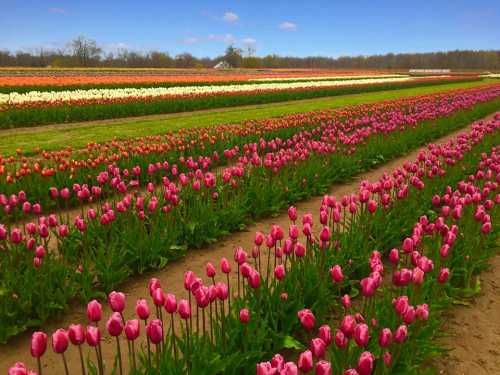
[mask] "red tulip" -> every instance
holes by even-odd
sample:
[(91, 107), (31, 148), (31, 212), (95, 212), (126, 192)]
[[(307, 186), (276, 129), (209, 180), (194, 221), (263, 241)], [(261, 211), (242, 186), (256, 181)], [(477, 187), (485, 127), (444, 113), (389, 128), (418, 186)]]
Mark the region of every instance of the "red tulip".
[(171, 314), (175, 313), (177, 310), (177, 303), (175, 295), (171, 294), (167, 294), (165, 300), (165, 308), (168, 313)]
[(60, 354), (64, 353), (67, 349), (69, 345), (69, 340), (67, 332), (63, 329), (58, 329), (52, 336), (52, 347), (54, 352)]
[(82, 345), (85, 341), (85, 330), (83, 326), (79, 324), (73, 324), (69, 326), (68, 331), (68, 335), (70, 340), (72, 344), (77, 346)]
[(94, 347), (98, 346), (100, 342), (101, 338), (101, 333), (99, 328), (94, 326), (88, 326), (86, 330), (86, 339), (89, 346)]
[(300, 311), (299, 310), (298, 315), (299, 319), (303, 328), (309, 331), (310, 331), (314, 328), (315, 322), (315, 317), (311, 310), (307, 309), (304, 309)]
[(138, 299), (136, 303), (136, 313), (139, 318), (143, 320), (147, 320), (149, 318), (150, 314), (150, 310), (147, 301), (144, 299)]
[(399, 343), (403, 343), (406, 339), (408, 335), (408, 330), (406, 325), (400, 325), (396, 330), (393, 337), (395, 342)]
[(285, 268), (283, 264), (276, 266), (274, 272), (276, 279), (281, 280), (285, 277)]
[(323, 360), (320, 360), (316, 365), (315, 375), (332, 375), (332, 368), (331, 363)]
[(249, 322), (250, 318), (250, 313), (248, 309), (241, 309), (239, 314), (239, 318), (241, 323), (246, 324)]
[(157, 319), (153, 320), (151, 320), (146, 327), (146, 331), (147, 335), (153, 344), (158, 344), (162, 342), (163, 338), (163, 329), (161, 321)]
[(123, 321), (120, 313), (119, 313), (114, 312), (108, 320), (106, 324), (106, 328), (109, 334), (114, 337), (119, 336), (122, 332), (124, 327), (123, 326)]
[(128, 320), (125, 325), (124, 329), (125, 333), (126, 336), (129, 341), (133, 341), (139, 337), (140, 333), (140, 325), (138, 320), (136, 319), (132, 319), (134, 320)]
[(108, 301), (111, 308), (113, 312), (122, 312), (125, 308), (125, 296), (124, 294), (120, 292), (113, 291), (109, 294), (108, 299)]
[(211, 262), (208, 262), (206, 265), (206, 273), (207, 277), (212, 278), (214, 278), (216, 274), (216, 270), (214, 266)]
[(179, 314), (181, 318), (186, 320), (190, 318), (191, 316), (191, 309), (190, 305), (188, 301), (184, 299), (183, 299), (179, 301), (178, 310)]
[(366, 324), (362, 323), (357, 325), (354, 332), (354, 339), (358, 346), (363, 347), (367, 346), (368, 345), (369, 337), (369, 328)]
[(356, 319), (351, 315), (346, 315), (343, 319), (341, 323), (340, 330), (349, 338), (353, 336), (357, 323), (356, 324)]
[(43, 332), (34, 332), (32, 336), (31, 343), (31, 355), (35, 358), (39, 358), (45, 354), (47, 346), (47, 335)]
[(92, 300), (87, 306), (87, 316), (89, 320), (90, 321), (95, 322), (99, 322), (102, 318), (102, 307), (100, 303), (96, 300)]
[(309, 347), (314, 357), (318, 358), (323, 358), (326, 350), (326, 343), (320, 338), (315, 338), (311, 340), (310, 347)]
[(339, 283), (343, 281), (344, 277), (341, 266), (340, 265), (336, 265), (331, 268), (330, 269), (330, 274), (333, 282), (335, 283)]
[(231, 267), (229, 262), (226, 258), (222, 258), (220, 263), (221, 271), (226, 274), (229, 274), (231, 271)]
[(312, 352), (309, 350), (304, 351), (306, 352), (302, 352), (299, 356), (298, 363), (298, 369), (304, 373), (307, 373), (313, 369), (313, 361)]
[(372, 353), (368, 352), (363, 352), (360, 357), (358, 361), (357, 372), (358, 370), (359, 375), (368, 375), (372, 374), (372, 373), (374, 366), (375, 359)]
[(326, 325), (322, 325), (319, 329), (318, 335), (324, 342), (328, 347), (331, 344), (332, 340), (332, 334), (330, 326)]

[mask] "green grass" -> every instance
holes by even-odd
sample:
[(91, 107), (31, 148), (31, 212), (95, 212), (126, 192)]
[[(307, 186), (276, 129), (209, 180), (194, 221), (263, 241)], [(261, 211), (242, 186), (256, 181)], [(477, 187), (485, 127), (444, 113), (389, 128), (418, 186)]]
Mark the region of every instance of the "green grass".
[(466, 82), (366, 93), (280, 103), (248, 106), (215, 110), (157, 116), (152, 119), (135, 118), (105, 121), (98, 121), (86, 124), (66, 124), (35, 128), (5, 130), (0, 132), (1, 141), (0, 148), (0, 154), (4, 156), (14, 154), (17, 148), (21, 148), (26, 155), (32, 154), (37, 148), (47, 150), (54, 150), (66, 147), (80, 148), (84, 147), (90, 142), (103, 142), (118, 138), (122, 139), (150, 135), (162, 134), (182, 128), (204, 127), (224, 123), (236, 123), (246, 120), (260, 119), (304, 112), (335, 108), (352, 105), (395, 99), (402, 97), (434, 93), (451, 90), (476, 87), (499, 81), (495, 80), (483, 80), (485, 81)]

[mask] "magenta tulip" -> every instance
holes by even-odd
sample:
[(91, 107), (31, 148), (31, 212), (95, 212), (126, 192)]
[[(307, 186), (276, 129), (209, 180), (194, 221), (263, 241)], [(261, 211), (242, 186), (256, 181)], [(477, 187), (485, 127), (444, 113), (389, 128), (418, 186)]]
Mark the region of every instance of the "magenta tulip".
[(46, 351), (47, 347), (47, 335), (43, 332), (34, 332), (32, 336), (31, 343), (31, 355), (35, 358), (39, 358), (43, 356)]
[(129, 341), (133, 341), (137, 339), (139, 337), (140, 333), (140, 324), (138, 320), (136, 319), (131, 319), (133, 320), (128, 320), (125, 325), (124, 330), (126, 336)]
[(102, 318), (102, 307), (100, 303), (96, 300), (93, 300), (87, 304), (87, 316), (90, 322), (99, 322)]
[(161, 321), (157, 319), (153, 320), (151, 320), (146, 327), (146, 332), (148, 337), (153, 344), (158, 344), (162, 342), (163, 338), (163, 327)]
[(52, 336), (52, 348), (54, 352), (60, 354), (64, 353), (67, 349), (69, 345), (69, 341), (68, 334), (64, 329), (58, 329)]
[(332, 368), (331, 363), (323, 360), (320, 360), (316, 365), (315, 375), (332, 375)]
[(313, 369), (313, 358), (312, 353), (310, 350), (306, 350), (306, 351), (301, 353), (299, 356), (298, 363), (297, 363), (299, 370), (303, 372), (303, 373), (307, 373)]
[(147, 320), (149, 318), (150, 314), (150, 310), (148, 304), (148, 302), (144, 299), (138, 299), (136, 303), (136, 313), (139, 318), (143, 320)]

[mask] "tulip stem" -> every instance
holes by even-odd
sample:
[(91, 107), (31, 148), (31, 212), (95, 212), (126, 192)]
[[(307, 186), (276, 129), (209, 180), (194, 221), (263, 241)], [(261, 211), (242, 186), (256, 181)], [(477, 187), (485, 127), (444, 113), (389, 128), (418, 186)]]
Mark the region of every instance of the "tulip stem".
[(136, 370), (136, 364), (135, 349), (135, 345), (134, 341), (131, 341), (131, 346), (130, 344), (131, 348), (132, 356), (133, 370)]
[(38, 375), (42, 375), (42, 370), (41, 361), (40, 357), (37, 357), (38, 373)]
[(229, 273), (226, 274), (227, 279), (228, 295), (228, 302), (229, 314), (231, 310), (231, 291), (230, 286)]
[[(152, 365), (151, 358), (151, 347), (150, 340), (148, 335), (146, 335), (147, 340), (148, 356), (148, 362), (150, 369)], [(145, 327), (147, 327), (147, 319), (144, 320), (145, 324)]]
[(78, 345), (79, 354), (80, 358), (81, 367), (82, 371), (82, 375), (83, 375), (87, 374), (85, 372), (85, 367), (84, 362), (83, 355), (81, 347), (81, 345)]
[(69, 375), (69, 371), (66, 359), (64, 353), (61, 353), (63, 360), (65, 371), (66, 375)]
[(174, 314), (171, 314), (171, 321), (172, 337), (172, 341), (174, 353), (175, 362), (177, 362), (177, 354), (176, 339), (174, 323)]
[(157, 368), (159, 371), (160, 355), (160, 344), (156, 344), (156, 362)]
[(116, 336), (117, 348), (118, 361), (119, 363), (120, 375), (123, 375), (123, 369), (122, 362), (121, 349), (120, 345), (119, 336)]

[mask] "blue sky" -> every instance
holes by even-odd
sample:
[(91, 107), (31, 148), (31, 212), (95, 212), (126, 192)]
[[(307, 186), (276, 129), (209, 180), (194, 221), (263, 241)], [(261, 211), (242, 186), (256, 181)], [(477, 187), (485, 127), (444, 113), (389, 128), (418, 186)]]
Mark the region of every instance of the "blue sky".
[(41, 47), (60, 48), (72, 38), (81, 34), (94, 39), (108, 52), (121, 47), (142, 51), (154, 49), (168, 51), (173, 55), (183, 52), (189, 52), (197, 56), (214, 56), (222, 53), (228, 44), (244, 47), (253, 45), (258, 56), (273, 53), (302, 56), (311, 55), (337, 56), (394, 52), (417, 52), (458, 49), (500, 49), (500, 0), (460, 0), (436, 1), (332, 0), (309, 1), (279, 0), (228, 1), (222, 0), (172, 1), (128, 0), (2, 0), (0, 4), (0, 49), (19, 50)]

